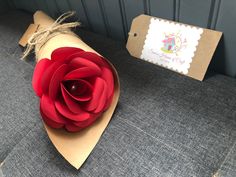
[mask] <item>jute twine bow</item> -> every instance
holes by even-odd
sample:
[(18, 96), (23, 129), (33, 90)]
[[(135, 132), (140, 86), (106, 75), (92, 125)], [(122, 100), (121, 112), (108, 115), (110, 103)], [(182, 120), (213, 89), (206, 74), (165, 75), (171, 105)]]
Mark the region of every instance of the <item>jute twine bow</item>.
[(76, 35), (69, 29), (78, 26), (82, 23), (78, 22), (73, 22), (61, 24), (63, 22), (68, 18), (74, 15), (75, 13), (74, 11), (70, 11), (63, 14), (59, 17), (57, 19), (54, 23), (46, 28), (40, 28), (30, 37), (28, 41), (27, 46), (23, 54), (22, 59), (26, 58), (34, 48), (35, 50), (36, 57), (37, 59), (37, 54), (44, 44), (49, 40), (57, 35), (62, 34), (67, 34)]

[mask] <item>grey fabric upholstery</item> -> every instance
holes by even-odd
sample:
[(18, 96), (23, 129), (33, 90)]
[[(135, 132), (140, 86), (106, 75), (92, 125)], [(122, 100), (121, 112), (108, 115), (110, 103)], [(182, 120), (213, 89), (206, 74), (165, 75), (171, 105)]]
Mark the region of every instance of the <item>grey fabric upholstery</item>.
[(0, 125), (0, 162), (3, 161), (8, 154), (13, 148), (27, 133), (34, 125), (37, 121), (38, 123), (40, 119), (34, 119), (39, 116), (37, 107), (38, 103), (37, 98), (35, 97), (30, 85), (32, 85), (30, 81), (32, 70), (32, 66), (22, 61), (18, 60), (8, 55), (4, 55), (4, 51), (1, 51), (0, 78), (0, 83), (1, 87), (0, 91), (1, 103), (0, 110), (1, 114)]
[[(18, 14), (20, 13), (12, 13), (8, 16), (1, 16), (0, 19), (0, 42), (0, 83), (1, 87), (0, 92), (1, 98), (0, 111), (1, 115), (0, 124), (0, 161), (1, 163), (12, 150), (15, 145), (21, 140), (34, 125), (38, 121), (41, 119), (34, 119), (39, 116), (36, 106), (38, 102), (32, 91), (31, 86), (31, 77), (33, 69), (31, 65), (23, 61), (19, 60), (19, 54), (20, 50), (17, 44), (21, 34), (25, 29), (26, 25), (32, 19), (24, 13)], [(14, 24), (14, 20), (19, 14), (18, 20)]]
[[(1, 165), (2, 175), (7, 177), (24, 176), (70, 176), (155, 176), (196, 176), (207, 177), (217, 174), (221, 176), (236, 176), (236, 150), (235, 146), (236, 138), (236, 80), (225, 76), (214, 73), (208, 74), (204, 82), (200, 82), (137, 59), (132, 58), (125, 49), (124, 44), (81, 30), (77, 32), (88, 44), (106, 57), (114, 64), (118, 71), (121, 83), (121, 97), (117, 108), (111, 121), (99, 142), (80, 170), (76, 170), (66, 162), (53, 146), (45, 133), (40, 119), (37, 100), (31, 88), (31, 77), (33, 69), (33, 64), (18, 60), (21, 52), (17, 45), (20, 35), (27, 26), (31, 16), (21, 12), (12, 12), (0, 18), (0, 49), (0, 80), (1, 84), (0, 93), (1, 106), (0, 125), (0, 160), (5, 162)], [(11, 19), (26, 18), (14, 26), (15, 33), (6, 32), (6, 26)], [(12, 42), (6, 41), (10, 37)]]
[(229, 152), (227, 156), (221, 166), (219, 171), (218, 172), (219, 176), (232, 176), (232, 177), (236, 175), (235, 168), (236, 170), (236, 144), (234, 144), (234, 145)]

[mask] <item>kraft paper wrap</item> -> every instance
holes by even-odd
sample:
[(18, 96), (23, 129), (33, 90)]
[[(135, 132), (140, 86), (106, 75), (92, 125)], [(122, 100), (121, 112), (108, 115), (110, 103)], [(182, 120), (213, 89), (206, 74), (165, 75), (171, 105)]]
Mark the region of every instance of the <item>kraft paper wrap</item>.
[[(84, 162), (88, 157), (91, 152), (99, 140), (101, 136), (108, 124), (112, 116), (116, 106), (118, 102), (120, 91), (120, 86), (117, 72), (116, 72), (115, 68), (111, 65), (115, 76), (114, 81), (115, 79), (115, 90), (113, 100), (110, 106), (95, 123), (81, 131), (76, 133), (70, 133), (63, 129), (55, 129), (51, 128), (45, 124), (44, 125), (48, 135), (50, 139), (56, 148), (67, 161), (78, 170)], [(37, 61), (44, 58), (50, 58), (52, 51), (57, 48), (62, 47), (77, 47), (87, 51), (93, 52), (99, 54), (80, 39), (74, 35), (68, 34), (62, 34), (54, 37), (48, 41), (43, 46), (37, 54)], [(52, 24), (54, 20), (41, 11), (37, 11), (34, 15), (34, 23), (41, 28), (47, 27)]]

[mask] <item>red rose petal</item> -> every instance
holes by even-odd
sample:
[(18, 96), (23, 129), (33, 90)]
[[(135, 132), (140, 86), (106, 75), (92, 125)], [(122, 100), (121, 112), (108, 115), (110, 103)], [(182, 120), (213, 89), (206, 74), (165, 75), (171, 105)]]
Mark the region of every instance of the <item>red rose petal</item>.
[(50, 81), (49, 88), (49, 97), (53, 100), (55, 100), (56, 96), (57, 96), (58, 92), (60, 89), (60, 84), (67, 71), (68, 67), (66, 64), (64, 64), (60, 66), (54, 73)]
[(71, 54), (83, 51), (82, 49), (74, 47), (60, 47), (62, 48), (58, 48), (53, 51), (51, 55), (51, 59), (52, 61), (56, 61), (63, 60), (65, 63), (65, 59), (69, 57)]
[(54, 73), (63, 63), (59, 62), (53, 62), (48, 68), (42, 75), (41, 83), (42, 87), (43, 93), (46, 94), (48, 93), (48, 89), (49, 87), (50, 81)]
[(58, 100), (55, 102), (55, 106), (58, 112), (67, 118), (74, 121), (84, 121), (88, 119), (89, 117), (90, 119), (90, 115), (89, 113), (82, 110), (81, 111), (80, 113), (76, 114), (72, 113), (68, 108), (62, 101), (63, 100)]
[(100, 114), (90, 114), (90, 118), (88, 120), (80, 122), (73, 122), (74, 125), (82, 128), (88, 127), (90, 125), (97, 119), (99, 118)]
[(62, 116), (58, 113), (57, 112), (55, 108), (54, 103), (48, 96), (45, 95), (44, 94), (40, 100), (40, 104), (41, 112), (43, 112), (43, 113), (47, 118), (52, 120), (53, 121), (57, 123), (63, 124), (67, 123), (66, 122)]
[(61, 85), (61, 89), (62, 95), (67, 106), (69, 110), (75, 114), (79, 114), (84, 112), (83, 111), (80, 107), (80, 106), (77, 101), (76, 101), (72, 98), (71, 97), (67, 92), (66, 89), (62, 83)]
[(81, 58), (82, 57), (78, 57), (74, 58), (74, 59), (70, 61), (69, 65), (70, 67), (78, 69), (79, 68), (84, 67), (88, 67), (93, 69), (99, 72), (101, 72), (101, 70), (99, 66), (93, 62), (92, 62), (87, 59)]
[(52, 63), (53, 62), (48, 59), (43, 59), (39, 61), (36, 66), (34, 70), (34, 72), (32, 80), (32, 86), (36, 94), (40, 97), (41, 97), (43, 92), (42, 91), (42, 87), (41, 82), (42, 76), (43, 74)]
[(102, 73), (98, 71), (88, 67), (82, 67), (84, 68), (80, 68), (72, 71), (67, 74), (64, 78), (64, 80), (75, 80), (88, 77), (96, 76), (100, 76), (101, 74)]
[(105, 60), (103, 59), (104, 58), (95, 53), (84, 51), (83, 51), (76, 53), (71, 55), (71, 56), (68, 58), (73, 59), (78, 57), (87, 59), (96, 64), (100, 66), (106, 66), (107, 64)]
[(99, 99), (99, 103), (97, 107), (93, 113), (101, 113), (99, 112), (103, 111), (107, 101), (108, 87), (106, 83), (104, 81), (104, 86), (103, 91)]
[(68, 131), (72, 132), (76, 132), (82, 130), (82, 129), (87, 127), (94, 123), (96, 120), (97, 119), (99, 118), (100, 114), (90, 114), (90, 118), (87, 120), (79, 122), (71, 122), (66, 124), (65, 127)]
[(65, 125), (62, 123), (58, 123), (49, 118), (45, 115), (41, 109), (40, 107), (40, 112), (44, 122), (49, 126), (53, 128), (61, 128)]
[(86, 104), (85, 103), (84, 109), (86, 109), (88, 111), (92, 111), (96, 109), (99, 104), (100, 98), (103, 92), (105, 81), (102, 79), (98, 77), (97, 77), (95, 81), (94, 87), (93, 90), (93, 96), (91, 100), (91, 101)]
[(106, 105), (105, 103), (104, 110), (106, 110), (111, 104), (113, 99), (113, 95), (111, 95), (111, 96), (107, 98)]
[(108, 92), (107, 96), (110, 97), (114, 94), (114, 79), (113, 74), (111, 70), (112, 69), (107, 68), (103, 67), (105, 68), (102, 68), (102, 76), (100, 76), (104, 79), (107, 84), (108, 88)]

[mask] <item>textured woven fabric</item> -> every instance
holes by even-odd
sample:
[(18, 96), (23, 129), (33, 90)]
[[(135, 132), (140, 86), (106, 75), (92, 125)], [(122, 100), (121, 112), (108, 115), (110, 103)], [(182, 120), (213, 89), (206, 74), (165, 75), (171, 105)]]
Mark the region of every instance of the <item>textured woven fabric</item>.
[(40, 121), (39, 117), (38, 110), (36, 107), (38, 105), (38, 101), (34, 94), (32, 89), (30, 80), (33, 68), (28, 64), (23, 61), (17, 60), (9, 55), (5, 55), (3, 51), (0, 50), (1, 54), (0, 55), (0, 103), (0, 114), (1, 112), (0, 119), (0, 163), (4, 160), (7, 155), (13, 148), (25, 135), (34, 125), (35, 123)]
[(217, 174), (222, 177), (226, 176), (229, 177), (233, 176), (232, 177), (236, 176), (236, 144), (234, 144), (234, 145), (229, 152), (221, 166), (217, 173)]
[[(5, 20), (3, 24), (0, 20), (0, 34), (4, 33), (5, 27), (9, 19), (23, 16), (26, 20), (15, 26), (16, 33), (5, 33), (14, 38), (8, 46), (3, 45), (3, 39), (7, 39), (7, 36), (1, 36), (0, 75), (1, 88), (0, 95), (0, 122), (0, 148), (1, 160), (5, 160), (2, 169), (3, 175), (7, 177), (24, 176), (72, 176), (112, 176), (116, 177), (123, 176), (187, 176), (195, 176), (208, 177), (218, 173), (221, 176), (236, 176), (235, 168), (236, 150), (235, 146), (236, 138), (236, 80), (219, 74), (209, 74), (203, 83), (134, 58), (129, 55), (123, 44), (82, 30), (78, 31), (79, 35), (92, 47), (109, 59), (114, 64), (118, 71), (121, 83), (121, 97), (117, 108), (111, 121), (99, 142), (80, 170), (76, 170), (65, 161), (54, 148), (47, 136), (40, 121), (37, 99), (31, 89), (31, 78), (33, 66), (19, 60), (20, 51), (17, 46), (17, 39), (27, 26), (31, 16), (18, 12), (13, 12), (8, 17), (0, 18)], [(8, 51), (8, 55), (2, 54), (3, 51)], [(17, 25), (23, 26), (18, 30)]]
[(1, 115), (0, 120), (0, 162), (2, 162), (5, 158), (12, 150), (17, 143), (31, 130), (35, 123), (40, 121), (40, 119), (34, 119), (39, 116), (36, 106), (38, 102), (35, 96), (31, 87), (31, 77), (33, 69), (31, 65), (23, 61), (19, 60), (20, 55), (21, 51), (20, 47), (17, 45), (20, 38), (27, 26), (32, 20), (32, 17), (25, 13), (21, 13), (17, 11), (15, 12), (0, 16), (0, 84), (0, 99), (1, 103), (0, 110)]
[(1, 168), (0, 169), (0, 177), (3, 177), (3, 174)]

